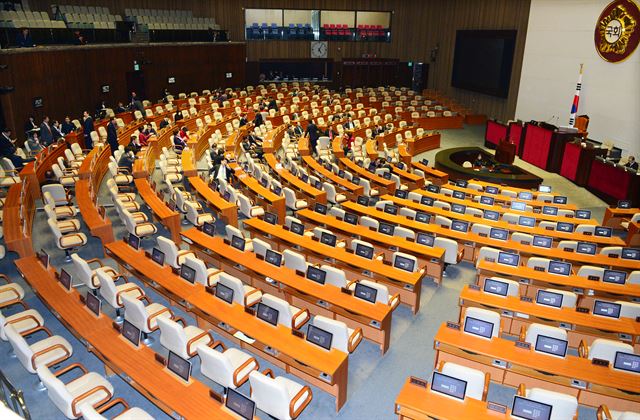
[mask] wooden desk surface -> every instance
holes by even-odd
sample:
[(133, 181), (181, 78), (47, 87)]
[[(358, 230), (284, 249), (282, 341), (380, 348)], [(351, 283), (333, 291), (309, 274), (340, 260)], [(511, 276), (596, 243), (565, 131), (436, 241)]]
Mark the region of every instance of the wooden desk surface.
[(191, 186), (196, 190), (197, 194), (203, 198), (207, 203), (214, 207), (217, 212), (225, 219), (226, 223), (237, 227), (238, 223), (238, 210), (236, 205), (225, 200), (218, 192), (211, 189), (207, 183), (198, 176), (187, 178)]
[(422, 259), (428, 259), (435, 258), (441, 260), (444, 256), (445, 250), (442, 248), (425, 246), (412, 241), (407, 240), (403, 241), (398, 238), (383, 234), (361, 225), (352, 225), (329, 215), (323, 215), (307, 208), (296, 212), (299, 218), (306, 219), (312, 221), (317, 225), (323, 225), (330, 230), (338, 230), (367, 241), (371, 241), (385, 245), (389, 247), (398, 247), (400, 251), (408, 253)]
[(552, 237), (556, 240), (568, 240), (590, 242), (596, 243), (602, 246), (625, 246), (625, 242), (620, 238), (616, 236), (608, 237), (603, 237), (572, 232), (565, 232), (540, 228), (539, 226), (529, 227), (509, 223), (501, 219), (496, 221), (477, 217), (467, 214), (462, 214), (440, 208), (433, 206), (429, 206), (407, 199), (403, 199), (389, 195), (382, 195), (380, 200), (390, 200), (399, 205), (431, 214), (444, 216), (453, 219), (466, 221), (471, 224), (478, 223), (507, 230), (511, 232), (520, 232), (534, 235), (547, 236)]
[(227, 260), (237, 262), (241, 262), (242, 266), (247, 268), (263, 277), (269, 277), (286, 286), (322, 300), (372, 320), (382, 322), (391, 312), (391, 308), (381, 303), (372, 304), (341, 292), (339, 288), (329, 284), (321, 285), (297, 275), (295, 271), (284, 266), (278, 267), (256, 257), (254, 253), (240, 251), (226, 244), (221, 237), (211, 237), (196, 229), (192, 228), (181, 233), (186, 243), (192, 242), (209, 254), (214, 253)]
[(46, 270), (35, 257), (19, 259), (15, 263), (23, 276), (36, 292), (70, 330), (113, 370), (124, 377), (129, 383), (140, 391), (169, 415), (178, 415), (185, 418), (210, 418), (213, 414), (214, 418), (231, 419), (237, 418), (223, 409), (222, 405), (209, 397), (209, 388), (197, 380), (193, 380), (188, 384), (177, 379), (155, 360), (155, 351), (145, 346), (141, 346), (137, 349), (125, 341), (116, 330), (112, 328), (112, 319), (104, 315), (96, 317), (80, 304), (78, 292), (74, 289), (67, 293), (56, 280), (52, 269)]
[(312, 157), (308, 155), (306, 156), (303, 155), (303, 160), (309, 169), (315, 172), (332, 184), (337, 187), (339, 187), (350, 192), (354, 195), (359, 195), (363, 194), (363, 187), (352, 183), (345, 179), (339, 177), (335, 174), (325, 168)]
[(540, 213), (525, 211), (517, 211), (497, 205), (488, 205), (479, 203), (472, 200), (462, 199), (446, 196), (442, 193), (438, 194), (429, 192), (421, 189), (416, 189), (413, 192), (438, 200), (450, 203), (460, 204), (480, 209), (481, 210), (492, 210), (502, 214), (507, 212), (535, 218), (537, 221), (544, 220), (555, 222), (564, 222), (576, 224), (600, 225), (598, 221), (594, 219), (579, 219), (561, 216), (557, 216)]
[[(439, 329), (434, 338), (434, 346), (437, 351), (447, 351), (442, 348), (448, 346), (470, 352), (475, 355), (484, 356), (496, 360), (506, 361), (512, 364), (507, 370), (516, 371), (521, 367), (540, 372), (540, 376), (548, 376), (549, 382), (554, 382), (553, 377), (561, 377), (581, 380), (585, 382), (637, 394), (632, 399), (638, 400), (637, 396), (640, 392), (640, 382), (635, 374), (607, 367), (593, 365), (590, 359), (569, 355), (561, 358), (536, 352), (532, 349), (527, 349), (516, 347), (513, 341), (495, 337), (490, 340), (450, 328), (443, 324)], [(469, 358), (473, 360), (474, 356), (470, 354)]]
[(421, 223), (402, 216), (388, 214), (371, 207), (366, 207), (350, 201), (342, 203), (342, 207), (351, 211), (394, 224), (401, 225), (416, 231), (422, 231), (434, 233), (438, 236), (450, 237), (464, 244), (470, 244), (474, 246), (487, 246), (519, 253), (521, 257), (538, 256), (558, 260), (562, 260), (583, 265), (609, 266), (629, 271), (638, 268), (638, 262), (619, 258), (612, 258), (601, 254), (591, 255), (563, 251), (556, 248), (547, 249), (519, 243), (511, 240), (501, 241), (471, 233), (470, 231), (465, 233), (443, 228), (437, 225)]
[(197, 176), (197, 170), (194, 152), (194, 149), (190, 148), (186, 148), (182, 151), (181, 158), (181, 163), (183, 171), (184, 177), (190, 177)]
[(569, 287), (587, 290), (593, 290), (596, 294), (603, 293), (621, 295), (635, 297), (640, 297), (640, 285), (632, 284), (619, 285), (600, 281), (593, 281), (573, 274), (569, 276), (561, 276), (535, 270), (529, 267), (523, 266), (514, 267), (485, 260), (481, 260), (478, 264), (477, 270), (480, 275), (484, 272), (495, 273), (499, 275), (508, 276), (519, 278), (525, 278), (534, 281), (548, 283), (549, 285), (558, 284)]
[(621, 209), (616, 207), (606, 207), (602, 225), (618, 229), (622, 229), (621, 222), (625, 219), (630, 219), (636, 213), (640, 213), (640, 208)]
[(339, 163), (352, 173), (356, 174), (362, 178), (365, 178), (380, 186), (384, 187), (386, 191), (393, 194), (396, 189), (396, 183), (391, 180), (387, 180), (380, 176), (373, 173), (358, 165), (354, 162), (347, 158), (339, 158)]
[(306, 196), (312, 198), (314, 202), (318, 202), (324, 204), (327, 202), (325, 191), (317, 189), (313, 186), (304, 182), (285, 168), (281, 166), (280, 162), (278, 162), (275, 155), (271, 153), (265, 153), (264, 158), (273, 172), (277, 173), (281, 180), (282, 180), (295, 190), (302, 192)]
[(431, 180), (438, 185), (446, 185), (449, 180), (449, 175), (446, 173), (438, 170), (430, 166), (424, 164), (418, 161), (411, 162), (411, 166), (424, 172), (426, 177)]
[(463, 401), (456, 400), (450, 397), (431, 391), (429, 383), (425, 388), (410, 383), (410, 378), (407, 378), (395, 401), (396, 408), (395, 413), (398, 414), (400, 419), (426, 420), (431, 418), (456, 420), (463, 419), (510, 419), (510, 409), (507, 409), (507, 413), (503, 414), (488, 409), (486, 401), (477, 400), (472, 398), (467, 398)]
[(110, 219), (106, 216), (103, 218), (100, 214), (97, 206), (92, 197), (90, 180), (83, 179), (76, 182), (75, 187), (77, 205), (83, 220), (89, 229), (92, 235), (100, 238), (103, 244), (114, 241), (112, 226)]
[(165, 202), (161, 200), (151, 186), (147, 178), (136, 178), (134, 181), (137, 191), (145, 204), (150, 207), (153, 213), (171, 233), (172, 239), (179, 244), (180, 238), (179, 234), (180, 228), (180, 214), (170, 209)]
[(418, 271), (411, 273), (395, 268), (390, 265), (386, 265), (377, 260), (367, 260), (354, 254), (348, 252), (344, 249), (329, 246), (315, 241), (308, 237), (299, 235), (284, 229), (282, 225), (272, 225), (260, 219), (253, 218), (243, 221), (246, 229), (264, 233), (289, 243), (297, 245), (327, 258), (331, 258), (362, 270), (366, 270), (385, 278), (393, 282), (414, 286), (420, 283), (423, 274)]
[(508, 296), (504, 297), (478, 290), (471, 290), (466, 284), (460, 294), (460, 306), (467, 306), (465, 302), (472, 302), (479, 306), (483, 306), (500, 310), (505, 310), (514, 312), (514, 318), (518, 318), (517, 313), (525, 314), (541, 318), (550, 319), (557, 323), (566, 323), (611, 332), (628, 334), (634, 336), (640, 336), (640, 324), (633, 319), (629, 318), (621, 318), (617, 319), (578, 312), (573, 308), (555, 308), (537, 304), (535, 302), (526, 302), (521, 300), (516, 296)]

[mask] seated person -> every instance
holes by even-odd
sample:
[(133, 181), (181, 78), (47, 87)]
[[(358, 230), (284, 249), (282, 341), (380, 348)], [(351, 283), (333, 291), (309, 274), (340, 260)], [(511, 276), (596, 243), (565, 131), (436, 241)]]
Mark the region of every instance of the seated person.
[(62, 124), (62, 130), (61, 130), (64, 135), (66, 135), (70, 133), (75, 131), (76, 129), (75, 125), (71, 122), (70, 116), (66, 116), (64, 121)]
[(127, 112), (127, 111), (122, 102), (118, 102), (118, 104), (115, 110), (116, 115), (117, 114)]
[(159, 128), (162, 129), (171, 125), (171, 120), (170, 122), (169, 118), (165, 117), (161, 122), (160, 121)]
[(180, 130), (179, 135), (184, 142), (186, 146), (186, 143), (189, 139), (189, 132), (185, 125)]
[[(133, 135), (130, 138), (130, 142), (128, 147), (134, 152), (134, 154), (139, 152), (143, 145), (140, 140), (140, 138), (143, 134), (141, 132), (139, 136)], [(147, 143), (143, 144), (146, 145), (146, 144)]]
[(183, 149), (187, 146), (187, 143), (183, 140), (179, 134), (181, 132), (177, 129), (176, 128), (173, 132), (173, 144), (175, 152), (179, 155), (181, 154)]
[(35, 132), (33, 132), (32, 135), (27, 138), (26, 143), (28, 147), (32, 154), (36, 154), (43, 150), (44, 148), (39, 141), (38, 134)]
[(632, 155), (628, 157), (628, 161), (627, 162), (624, 166), (632, 169), (638, 171), (639, 165), (634, 156)]
[(65, 137), (65, 135), (62, 130), (61, 126), (58, 120), (54, 120), (53, 122), (52, 129), (52, 134), (54, 141), (56, 141), (60, 139)]
[(245, 136), (245, 137), (242, 143), (243, 148), (254, 157), (258, 157), (261, 161), (264, 153), (262, 147), (257, 146), (257, 143), (251, 141), (251, 136)]
[(5, 157), (9, 159), (17, 170), (19, 170), (28, 162), (34, 161), (35, 158), (24, 159), (20, 156), (15, 154), (16, 150), (17, 150), (15, 146), (16, 139), (11, 139), (12, 130), (8, 128), (2, 129), (2, 134), (0, 137), (0, 157)]
[(134, 148), (132, 144), (129, 144), (125, 149), (125, 154), (124, 152), (118, 162), (118, 166), (121, 167), (127, 168), (131, 173), (133, 165), (133, 164), (135, 160), (135, 155)]
[(473, 163), (473, 166), (476, 167), (480, 167), (484, 166), (484, 162), (483, 158), (481, 154), (478, 154), (478, 155)]

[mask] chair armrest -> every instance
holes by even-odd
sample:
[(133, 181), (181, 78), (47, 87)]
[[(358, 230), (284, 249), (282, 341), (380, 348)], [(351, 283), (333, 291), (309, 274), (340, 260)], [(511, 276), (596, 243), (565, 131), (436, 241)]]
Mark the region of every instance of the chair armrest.
[[(64, 236), (65, 237), (69, 237), (73, 236), (78, 237), (81, 241), (83, 240), (81, 235), (78, 233), (70, 233)], [(63, 237), (59, 238), (62, 239), (62, 238)]]
[(9, 283), (8, 286), (3, 288), (3, 292), (12, 292), (16, 296), (14, 300), (20, 300), (20, 294), (16, 288), (12, 287), (11, 283)]
[[(307, 322), (310, 318), (310, 315), (308, 309), (305, 308), (305, 309), (300, 310), (298, 313), (294, 314), (291, 320), (291, 328), (293, 329), (297, 329), (295, 328), (296, 320), (300, 317), (301, 317), (306, 314), (307, 318)], [(301, 326), (304, 325), (303, 323)]]
[[(303, 410), (308, 406), (312, 399), (312, 391), (306, 384), (299, 392), (296, 396), (294, 396), (290, 402), (289, 407), (289, 411), (290, 417), (294, 419), (298, 417)], [(298, 401), (306, 395), (305, 401), (299, 406), (297, 410), (294, 410), (294, 407)]]
[(117, 399), (112, 400), (96, 409), (97, 413), (102, 413), (112, 408), (117, 405), (122, 405), (124, 409), (123, 412), (125, 412), (129, 410), (129, 406), (126, 401), (121, 398), (117, 398)]
[(267, 368), (266, 370), (262, 372), (265, 376), (268, 376), (274, 379), (275, 379), (275, 375), (271, 369)]
[(59, 377), (77, 368), (78, 369), (82, 370), (85, 375), (89, 372), (87, 370), (82, 364), (78, 363), (74, 363), (54, 373), (55, 377)]
[(0, 303), (0, 308), (4, 308), (12, 306), (17, 304), (20, 305), (26, 310), (28, 309), (28, 305), (24, 302), (18, 298), (4, 302), (1, 305)]
[(61, 344), (56, 344), (49, 347), (43, 349), (33, 354), (31, 358), (31, 363), (33, 370), (37, 369), (36, 363), (36, 359), (41, 356), (49, 352), (53, 351), (57, 349), (61, 349), (67, 354), (60, 359), (53, 361), (47, 365), (48, 367), (59, 363), (64, 360), (68, 359), (72, 355), (67, 348)]
[(464, 253), (464, 249), (463, 249), (459, 251), (457, 255), (457, 262), (460, 262), (462, 259)]
[(485, 372), (484, 384), (482, 398), (483, 401), (486, 401), (490, 384), (490, 374), (487, 372)]
[(78, 417), (82, 414), (77, 412), (77, 405), (84, 399), (85, 399), (91, 395), (101, 391), (105, 392), (107, 395), (95, 404), (95, 406), (99, 406), (111, 399), (112, 395), (108, 389), (104, 385), (100, 385), (93, 388), (74, 398), (71, 403), (72, 412), (74, 416)]
[(174, 316), (170, 309), (165, 307), (157, 312), (152, 314), (148, 316), (147, 321), (147, 327), (150, 331), (154, 331), (159, 328), (157, 324), (155, 329), (151, 329), (151, 321), (161, 315), (167, 312), (171, 314), (171, 319)]
[(392, 311), (396, 309), (400, 302), (400, 296), (398, 292), (397, 294), (393, 295), (389, 301), (389, 305)]
[(363, 333), (361, 328), (357, 328), (354, 332), (349, 339), (348, 347), (349, 353), (352, 353), (357, 347), (362, 340), (363, 336)]
[(117, 168), (119, 173), (122, 174), (130, 175), (131, 173), (130, 169), (127, 167), (122, 167), (118, 166)]
[(517, 391), (516, 395), (521, 396), (525, 396), (526, 392), (526, 387), (524, 384), (520, 384), (517, 389)]
[(519, 341), (525, 341), (526, 335), (526, 327), (523, 325), (520, 330), (518, 338)]
[(178, 323), (182, 324), (183, 327), (186, 327), (187, 325), (185, 320), (181, 317), (176, 317), (172, 320)]
[(225, 344), (223, 342), (219, 341), (212, 341), (214, 342), (209, 343), (209, 347), (213, 349), (218, 348), (216, 347), (221, 347), (223, 350), (224, 351), (227, 349)]
[(589, 350), (589, 349), (584, 340), (581, 340), (578, 347), (578, 351), (579, 357), (584, 358), (588, 358)]
[(257, 289), (252, 290), (245, 295), (244, 297), (244, 301), (245, 307), (250, 296), (256, 293), (262, 293), (260, 289), (256, 288)]
[(598, 407), (596, 415), (598, 420), (609, 420), (613, 419), (613, 418), (607, 406), (603, 404)]
[(47, 336), (49, 337), (53, 336), (52, 335), (51, 331), (47, 328), (43, 326), (41, 326), (31, 330), (28, 333), (28, 335), (26, 332), (22, 334), (24, 338), (25, 337), (28, 336), (40, 331), (44, 331)]
[(97, 263), (100, 267), (104, 267), (104, 263), (98, 258), (92, 258), (94, 259), (86, 260), (87, 264)]
[(233, 374), (233, 383), (234, 383), (236, 387), (238, 387), (245, 383), (248, 379), (248, 375), (244, 378), (245, 379), (241, 381), (240, 382), (238, 377), (243, 370), (247, 367), (253, 363), (255, 363), (255, 366), (253, 370), (258, 370), (259, 366), (255, 358), (252, 357), (248, 359), (236, 369), (235, 370)]
[(194, 349), (194, 351), (191, 351), (191, 347), (194, 343), (203, 338), (208, 336), (210, 339), (209, 343), (214, 341), (212, 334), (207, 331), (203, 331), (203, 332), (195, 336), (188, 341), (186, 345), (186, 349), (188, 354), (192, 356), (193, 356), (197, 353), (197, 349)]
[(6, 284), (10, 284), (10, 280), (9, 279), (5, 274), (0, 274), (0, 279), (3, 279), (4, 280)]
[(207, 285), (210, 286), (211, 286), (210, 281), (210, 279), (214, 276), (219, 274), (220, 273), (224, 272), (224, 270), (218, 270), (212, 273), (207, 276)]
[(36, 324), (37, 326), (33, 328), (23, 332), (22, 335), (25, 336), (29, 335), (35, 332), (36, 329), (43, 326), (35, 316), (31, 314), (27, 314), (16, 318), (6, 322), (5, 325), (9, 325), (18, 323), (29, 319), (33, 320)]

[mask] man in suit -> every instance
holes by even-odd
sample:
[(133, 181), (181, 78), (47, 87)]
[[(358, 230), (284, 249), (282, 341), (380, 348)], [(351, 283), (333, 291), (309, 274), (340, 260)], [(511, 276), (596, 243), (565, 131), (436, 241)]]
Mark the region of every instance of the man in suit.
[(53, 133), (49, 124), (49, 117), (45, 116), (40, 126), (40, 140), (44, 146), (48, 146), (53, 143), (54, 139), (53, 138)]
[[(82, 124), (84, 137), (85, 147), (87, 149), (92, 149), (93, 147), (91, 135), (91, 132), (94, 131), (94, 127), (93, 120), (87, 111), (84, 111), (83, 116), (83, 120)], [(116, 135), (116, 143), (117, 141), (117, 133)]]
[(111, 117), (109, 122), (107, 125), (107, 141), (111, 149), (112, 156), (115, 152), (117, 150), (119, 145), (118, 140), (117, 125), (115, 119), (115, 117)]
[(629, 156), (628, 159), (627, 163), (624, 166), (632, 169), (638, 171), (639, 165), (634, 156)]
[(18, 170), (22, 168), (26, 162), (30, 162), (36, 160), (33, 158), (25, 159), (15, 154), (16, 150), (15, 143), (16, 139), (11, 139), (11, 129), (7, 128), (2, 130), (2, 134), (0, 137), (0, 157), (5, 157), (9, 159), (12, 163)]
[(30, 35), (29, 29), (25, 27), (23, 27), (16, 37), (16, 46), (20, 48), (36, 47)]
[(57, 120), (54, 120), (51, 128), (53, 136), (54, 141), (56, 141), (61, 138), (64, 138), (65, 136), (61, 129), (60, 124)]
[(299, 121), (297, 121), (296, 124), (293, 129), (293, 133), (295, 137), (301, 137), (304, 133), (304, 131), (301, 126)]
[(71, 121), (69, 116), (66, 116), (64, 121), (62, 124), (62, 130), (61, 130), (64, 135), (66, 135), (74, 131), (75, 131), (76, 127), (75, 126)]
[(169, 119), (170, 118), (165, 117), (160, 123), (159, 125), (159, 129), (162, 129), (166, 127), (170, 126), (171, 122)]
[(315, 120), (310, 120), (305, 133), (309, 138), (309, 144), (310, 150), (312, 154), (316, 154), (316, 147), (319, 136), (319, 130), (314, 121)]
[(211, 174), (217, 175), (218, 170), (221, 164), (224, 159), (224, 150), (220, 148), (215, 148), (217, 149), (211, 150), (210, 154), (212, 163), (212, 167), (210, 171)]
[(355, 125), (352, 120), (352, 118), (353, 117), (349, 116), (346, 123), (343, 125), (344, 129), (348, 131), (351, 130), (355, 129)]

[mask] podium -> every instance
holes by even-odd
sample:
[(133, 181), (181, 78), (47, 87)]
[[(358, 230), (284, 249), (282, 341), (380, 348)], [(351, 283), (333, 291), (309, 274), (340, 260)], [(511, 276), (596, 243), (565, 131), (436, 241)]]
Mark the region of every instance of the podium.
[(501, 141), (498, 145), (496, 149), (495, 156), (495, 160), (500, 163), (512, 165), (514, 161), (516, 153), (516, 145), (512, 143), (507, 140)]
[(584, 186), (587, 184), (592, 163), (596, 156), (602, 156), (606, 155), (606, 149), (598, 148), (589, 143), (584, 146), (579, 142), (571, 142), (566, 143), (560, 170), (560, 175), (572, 181), (579, 186)]

